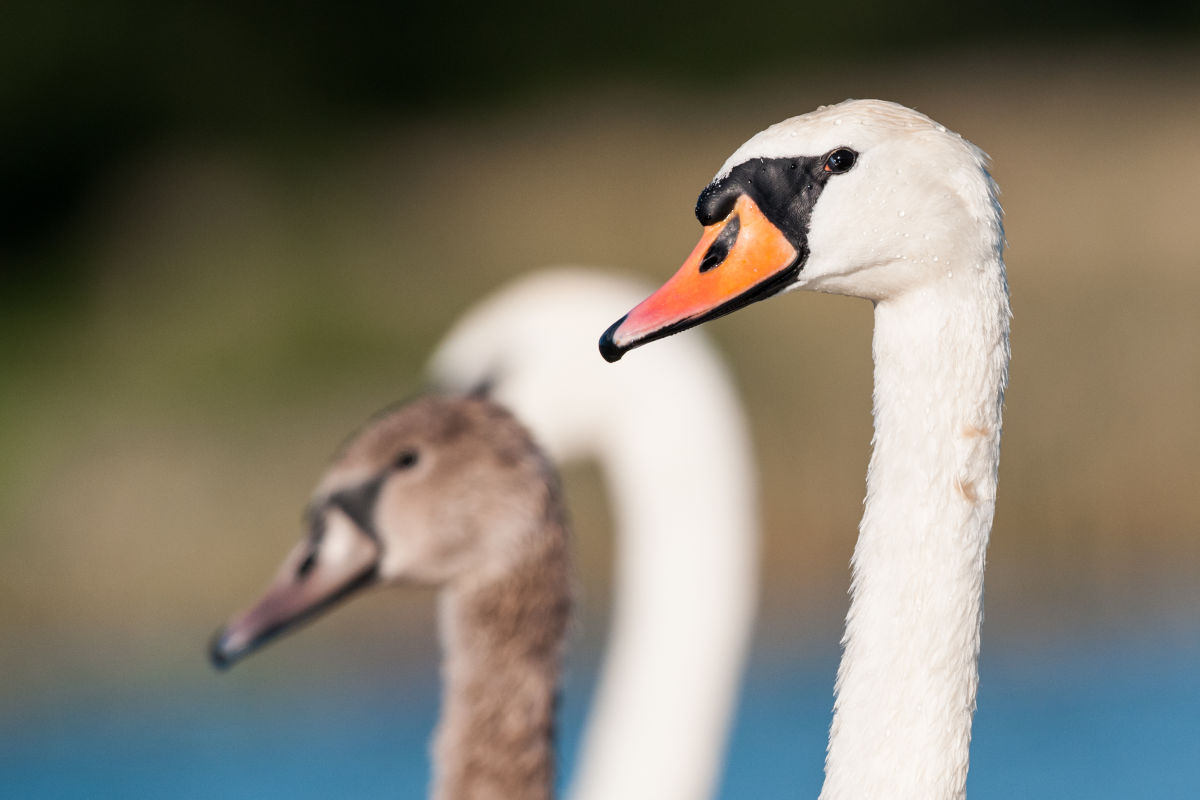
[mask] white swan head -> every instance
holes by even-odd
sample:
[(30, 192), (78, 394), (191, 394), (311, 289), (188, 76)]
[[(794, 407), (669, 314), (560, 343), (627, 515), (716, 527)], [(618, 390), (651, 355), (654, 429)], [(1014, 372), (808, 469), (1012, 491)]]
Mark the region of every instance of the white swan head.
[(852, 295), (880, 301), (948, 279), (995, 260), (1003, 238), (995, 186), (987, 172), (987, 157), (978, 148), (924, 115), (894, 103), (874, 100), (850, 100), (772, 125), (739, 147), (700, 195), (695, 212), (705, 232), (681, 268), (666, 284), (606, 331), (599, 346), (606, 360), (615, 361), (630, 349), (783, 292), (800, 289)]
[(264, 595), (251, 607), (234, 618), (214, 639), (210, 654), (215, 665), (224, 668), (281, 633), (313, 617), (360, 590), (377, 584), (407, 582), (431, 585), (486, 578), (507, 569), (530, 548), (536, 521), (545, 517), (554, 491), (553, 472), (513, 415), (491, 402), (478, 398), (434, 397), (423, 398), (377, 417), (344, 446), (319, 483), (305, 514), (305, 534), (284, 560)]

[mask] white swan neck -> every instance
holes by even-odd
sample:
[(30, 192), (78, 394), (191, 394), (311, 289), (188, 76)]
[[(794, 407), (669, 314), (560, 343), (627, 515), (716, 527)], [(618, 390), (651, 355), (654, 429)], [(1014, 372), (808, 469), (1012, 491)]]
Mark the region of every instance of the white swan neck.
[[(609, 417), (596, 449), (612, 501), (617, 535), (613, 615), (603, 672), (592, 704), (582, 760), (571, 793), (572, 800), (610, 800), (617, 797), (652, 797), (658, 800), (705, 800), (715, 792), (757, 601), (757, 522), (754, 469), (744, 415), (719, 365), (710, 358), (694, 362), (686, 381), (678, 374), (642, 384)], [(691, 353), (675, 351), (677, 369)]]
[(871, 798), (938, 800), (964, 797), (977, 679), (985, 553), (994, 510), (1003, 393), (1008, 361), (1008, 303), (1002, 264), (982, 266), (972, 282), (950, 280), (877, 304), (873, 347), (875, 360), (875, 430), (864, 514), (852, 563), (853, 578), (822, 799)]

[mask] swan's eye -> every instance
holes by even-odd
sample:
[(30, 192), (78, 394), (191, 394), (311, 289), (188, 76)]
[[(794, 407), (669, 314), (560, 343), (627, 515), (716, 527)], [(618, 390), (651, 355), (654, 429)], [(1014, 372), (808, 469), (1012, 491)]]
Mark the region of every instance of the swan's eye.
[(828, 173), (844, 173), (853, 167), (856, 162), (857, 155), (854, 151), (847, 148), (841, 148), (834, 151), (828, 156), (824, 165), (824, 171)]
[(414, 466), (418, 461), (418, 454), (416, 450), (405, 450), (396, 458), (393, 464), (394, 468), (400, 470), (408, 469)]

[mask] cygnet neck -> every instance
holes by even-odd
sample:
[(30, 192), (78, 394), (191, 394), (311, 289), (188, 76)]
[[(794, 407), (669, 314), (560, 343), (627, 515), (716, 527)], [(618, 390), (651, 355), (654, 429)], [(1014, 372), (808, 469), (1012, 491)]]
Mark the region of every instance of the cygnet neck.
[(443, 712), (434, 743), (435, 767), (433, 798), (437, 800), (498, 800), (509, 797), (548, 800), (553, 796), (555, 715), (563, 646), (569, 614), (569, 585), (564, 525), (561, 512), (555, 509), (544, 522), (547, 529), (535, 533), (540, 542), (529, 555), (498, 574), (463, 578), (443, 591), (440, 603), (440, 632), (445, 655), (443, 667)]

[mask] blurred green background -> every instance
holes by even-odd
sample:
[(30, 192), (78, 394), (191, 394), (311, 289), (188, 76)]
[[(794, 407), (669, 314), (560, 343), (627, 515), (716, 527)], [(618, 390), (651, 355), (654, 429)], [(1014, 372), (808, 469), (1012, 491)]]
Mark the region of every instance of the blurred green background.
[[(0, 665), (6, 741), (19, 744), (47, 709), (192, 693), (233, 703), (291, 696), (280, 686), (327, 687), (406, 674), (433, 680), (432, 598), (419, 592), (377, 593), (262, 654), (235, 680), (211, 677), (202, 655), (206, 637), (229, 613), (253, 597), (293, 539), (308, 491), (336, 444), (374, 410), (419, 389), (425, 357), (459, 312), (507, 279), (537, 267), (566, 263), (613, 266), (657, 282), (673, 272), (696, 240), (693, 201), (728, 153), (768, 123), (849, 97), (879, 96), (919, 108), (990, 152), (1005, 204), (1014, 335), (998, 508), (989, 559), (980, 726), (986, 723), (989, 657), (1026, 666), (1067, 651), (1097, 663), (1126, 648), (1200, 667), (1200, 510), (1195, 489), (1200, 448), (1200, 224), (1200, 5), (1167, 3), (951, 4), (664, 3), (488, 5), (107, 3), (15, 2), (0, 15), (0, 546)], [(815, 663), (829, 695), (870, 440), (870, 305), (841, 298), (789, 295), (709, 326), (741, 382), (759, 443), (766, 525), (763, 610), (755, 657), (783, 674)], [(583, 598), (576, 656), (586, 666), (602, 645), (611, 549), (602, 487), (593, 469), (567, 470)]]

